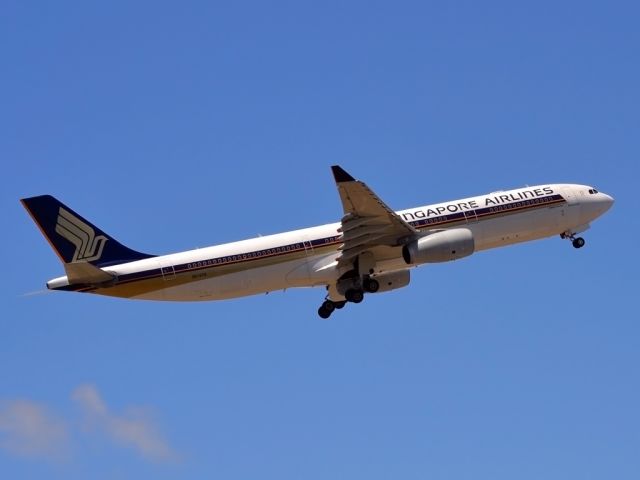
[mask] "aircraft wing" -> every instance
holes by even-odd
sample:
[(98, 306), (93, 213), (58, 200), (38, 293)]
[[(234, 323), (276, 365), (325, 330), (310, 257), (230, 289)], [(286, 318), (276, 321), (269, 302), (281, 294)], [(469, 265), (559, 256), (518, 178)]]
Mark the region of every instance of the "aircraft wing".
[(338, 259), (338, 264), (343, 265), (354, 261), (360, 254), (374, 249), (381, 246), (396, 246), (402, 243), (402, 239), (418, 234), (417, 230), (407, 223), (382, 201), (364, 182), (356, 180), (339, 166), (333, 165), (332, 169), (344, 211), (341, 228), (344, 243), (341, 249), (342, 253)]

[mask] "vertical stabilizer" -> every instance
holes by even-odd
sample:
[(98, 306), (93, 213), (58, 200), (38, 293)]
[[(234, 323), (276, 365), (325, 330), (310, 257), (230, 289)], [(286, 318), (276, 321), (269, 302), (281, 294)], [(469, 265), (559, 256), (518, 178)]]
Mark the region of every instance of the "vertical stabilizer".
[(99, 267), (123, 263), (152, 257), (154, 256), (133, 250), (123, 245), (113, 238), (50, 195), (43, 195), (34, 197), (22, 199), (21, 202), (26, 209), (63, 263), (74, 263), (87, 262)]

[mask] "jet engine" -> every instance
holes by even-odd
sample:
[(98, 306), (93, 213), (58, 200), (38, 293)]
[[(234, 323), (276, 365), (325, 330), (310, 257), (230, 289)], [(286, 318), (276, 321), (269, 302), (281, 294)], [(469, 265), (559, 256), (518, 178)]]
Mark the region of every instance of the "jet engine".
[(436, 232), (413, 241), (404, 246), (402, 252), (403, 258), (407, 264), (437, 263), (451, 261), (471, 255), (474, 251), (475, 246), (472, 231), (466, 228), (453, 229)]

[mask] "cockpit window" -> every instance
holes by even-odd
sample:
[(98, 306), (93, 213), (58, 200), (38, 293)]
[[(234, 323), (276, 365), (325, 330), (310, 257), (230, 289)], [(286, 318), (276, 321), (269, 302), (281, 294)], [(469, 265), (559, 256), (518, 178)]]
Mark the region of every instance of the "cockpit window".
[(591, 188), (590, 190), (589, 188), (589, 194), (597, 194), (598, 192), (595, 188)]

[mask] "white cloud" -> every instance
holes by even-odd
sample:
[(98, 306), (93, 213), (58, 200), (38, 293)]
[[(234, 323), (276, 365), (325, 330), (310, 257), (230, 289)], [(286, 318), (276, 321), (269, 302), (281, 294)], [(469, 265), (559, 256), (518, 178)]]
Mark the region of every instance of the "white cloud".
[(78, 387), (72, 392), (72, 399), (78, 403), (83, 410), (90, 425), (99, 429), (110, 439), (117, 444), (125, 447), (132, 448), (144, 457), (153, 460), (172, 460), (177, 459), (177, 455), (160, 433), (157, 426), (147, 413), (141, 409), (128, 409), (122, 416), (111, 413), (94, 385), (85, 384)]
[(12, 454), (32, 458), (45, 458), (51, 460), (60, 460), (66, 458), (69, 453), (69, 442), (67, 425), (48, 411), (46, 407), (29, 400), (20, 399), (12, 401), (3, 402), (0, 406), (0, 447)]
[(102, 417), (107, 415), (107, 408), (100, 396), (96, 388), (92, 385), (85, 384), (77, 387), (72, 393), (72, 399), (76, 401), (83, 409), (93, 417)]

